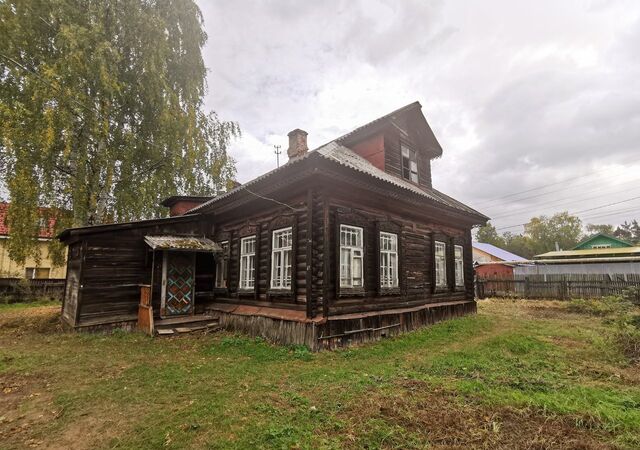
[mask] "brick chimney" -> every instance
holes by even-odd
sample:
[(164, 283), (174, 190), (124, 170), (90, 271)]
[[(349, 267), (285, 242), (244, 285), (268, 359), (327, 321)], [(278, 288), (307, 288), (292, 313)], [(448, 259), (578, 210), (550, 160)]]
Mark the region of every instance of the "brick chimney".
[(300, 129), (296, 129), (288, 133), (289, 141), (289, 147), (287, 151), (287, 154), (290, 160), (291, 159), (302, 156), (308, 152), (307, 139), (308, 132)]

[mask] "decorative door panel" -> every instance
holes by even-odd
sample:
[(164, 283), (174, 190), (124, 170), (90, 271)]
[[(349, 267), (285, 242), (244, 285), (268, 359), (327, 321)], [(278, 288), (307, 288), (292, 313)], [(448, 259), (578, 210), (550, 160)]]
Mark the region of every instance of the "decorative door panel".
[(164, 299), (163, 316), (169, 316), (190, 315), (194, 313), (195, 281), (195, 273), (194, 254), (185, 252), (166, 252), (165, 261), (165, 274)]

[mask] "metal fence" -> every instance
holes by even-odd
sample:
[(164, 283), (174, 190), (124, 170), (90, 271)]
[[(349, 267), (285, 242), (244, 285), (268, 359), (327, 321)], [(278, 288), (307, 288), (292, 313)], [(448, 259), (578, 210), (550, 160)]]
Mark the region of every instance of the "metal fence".
[(64, 296), (65, 283), (65, 279), (35, 279), (13, 278), (0, 278), (0, 298), (11, 300), (16, 302), (27, 301), (31, 301), (35, 299), (41, 299), (62, 300)]
[(640, 274), (576, 274), (548, 275), (517, 275), (512, 278), (476, 278), (476, 294), (479, 299), (491, 297), (508, 298), (545, 299), (555, 299), (564, 300), (574, 298), (597, 298), (614, 295), (621, 295), (634, 287), (640, 293)]

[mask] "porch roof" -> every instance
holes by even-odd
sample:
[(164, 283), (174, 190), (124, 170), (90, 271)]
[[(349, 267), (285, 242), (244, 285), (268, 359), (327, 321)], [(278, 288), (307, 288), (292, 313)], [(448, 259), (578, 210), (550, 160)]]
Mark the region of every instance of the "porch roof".
[(148, 245), (154, 250), (170, 250), (183, 251), (206, 252), (221, 252), (222, 250), (221, 246), (208, 238), (191, 236), (177, 236), (163, 235), (161, 236), (145, 236), (144, 239), (147, 245)]

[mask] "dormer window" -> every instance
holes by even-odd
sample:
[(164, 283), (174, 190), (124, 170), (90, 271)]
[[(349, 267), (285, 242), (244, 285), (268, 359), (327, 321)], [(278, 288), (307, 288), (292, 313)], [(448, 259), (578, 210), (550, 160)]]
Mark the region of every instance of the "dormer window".
[(411, 149), (407, 146), (401, 143), (402, 161), (402, 174), (403, 178), (418, 184), (418, 174), (417, 155), (416, 151)]

